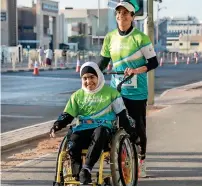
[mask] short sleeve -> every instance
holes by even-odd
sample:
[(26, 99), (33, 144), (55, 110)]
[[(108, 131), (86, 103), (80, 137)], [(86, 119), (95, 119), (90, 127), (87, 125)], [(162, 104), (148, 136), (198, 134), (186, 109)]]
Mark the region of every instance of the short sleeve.
[(111, 35), (107, 34), (104, 39), (104, 40), (101, 52), (101, 56), (110, 58), (111, 57), (109, 48), (110, 44), (110, 36)]
[(71, 116), (76, 117), (78, 116), (79, 110), (78, 103), (77, 105), (75, 94), (73, 94), (70, 98), (64, 110), (64, 112), (69, 113)]
[(153, 46), (151, 42), (151, 41), (148, 36), (144, 34), (143, 36), (142, 34), (141, 43), (141, 47), (140, 45), (141, 51), (143, 55), (146, 59), (149, 59), (155, 56), (156, 56), (156, 54)]
[(117, 114), (121, 112), (123, 110), (127, 108), (125, 106), (123, 100), (119, 92), (117, 91), (115, 91), (112, 97), (113, 99), (112, 105), (113, 111)]

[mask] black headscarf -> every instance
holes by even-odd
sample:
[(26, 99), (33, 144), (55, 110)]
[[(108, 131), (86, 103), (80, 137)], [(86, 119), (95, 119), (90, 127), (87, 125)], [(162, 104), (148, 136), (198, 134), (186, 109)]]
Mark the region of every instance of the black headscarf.
[(89, 73), (94, 74), (97, 78), (98, 76), (96, 72), (95, 69), (90, 66), (85, 66), (81, 71), (81, 78), (84, 74)]

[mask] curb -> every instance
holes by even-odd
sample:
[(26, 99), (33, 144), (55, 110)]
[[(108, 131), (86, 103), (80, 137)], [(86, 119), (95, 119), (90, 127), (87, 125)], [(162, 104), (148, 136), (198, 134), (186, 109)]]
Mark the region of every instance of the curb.
[[(55, 121), (56, 120), (52, 120), (46, 122), (37, 124), (30, 126), (3, 133), (0, 135), (1, 141), (1, 151), (7, 151), (12, 149), (20, 145), (23, 145), (31, 142), (37, 140), (47, 137), (48, 139), (49, 135), (50, 129)], [(63, 129), (57, 133), (59, 135), (64, 133), (64, 132), (68, 130), (65, 128)], [(75, 120), (74, 121), (73, 119), (72, 124), (75, 124)]]
[(201, 97), (202, 95), (202, 81), (201, 81), (194, 83), (185, 85), (183, 86), (177, 87), (170, 89), (167, 90), (163, 92), (160, 96), (155, 99), (155, 103), (154, 106), (173, 106), (173, 105), (185, 103), (192, 99), (196, 97)]
[(167, 94), (169, 92), (180, 89), (183, 90), (188, 91), (186, 90), (195, 89), (202, 86), (202, 81), (200, 81), (198, 82), (189, 84), (182, 86), (177, 87), (169, 89), (163, 92), (160, 96), (160, 98)]
[(53, 120), (46, 122), (37, 124), (30, 126), (22, 128), (7, 132), (3, 133), (0, 135), (1, 141), (1, 150), (4, 151), (12, 148), (32, 141), (47, 136), (54, 121), (55, 120)]
[(2, 146), (1, 145), (1, 150), (2, 152), (5, 151), (13, 149), (14, 147), (18, 147), (19, 145), (23, 145), (39, 139), (41, 139), (45, 137), (48, 137), (48, 133), (44, 133), (44, 134), (34, 136), (20, 141), (14, 142), (13, 143)]

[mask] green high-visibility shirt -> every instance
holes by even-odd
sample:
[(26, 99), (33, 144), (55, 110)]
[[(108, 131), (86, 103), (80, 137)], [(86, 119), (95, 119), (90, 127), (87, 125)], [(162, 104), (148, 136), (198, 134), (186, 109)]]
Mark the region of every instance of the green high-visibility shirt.
[[(83, 89), (79, 89), (79, 90), (72, 94), (64, 110), (64, 112), (68, 113), (72, 116), (78, 118), (79, 122), (76, 127), (73, 128), (73, 132), (77, 131), (89, 129), (96, 128), (99, 126), (105, 126), (111, 129), (113, 121), (116, 120), (116, 114), (120, 113), (121, 111), (125, 109), (125, 104), (124, 106), (123, 100), (119, 92), (115, 89), (107, 85), (104, 85), (102, 89), (96, 93), (86, 93)], [(87, 122), (90, 121), (90, 123)]]
[[(147, 63), (147, 59), (154, 57), (156, 54), (153, 47), (149, 37), (134, 27), (133, 29), (128, 35), (122, 36), (119, 34), (118, 29), (116, 29), (106, 35), (101, 51), (101, 55), (105, 57), (111, 58), (113, 65), (113, 71), (123, 71), (127, 68), (137, 68), (143, 66)], [(124, 84), (123, 83), (121, 94), (123, 97), (134, 100), (142, 100), (147, 99), (148, 95), (147, 78), (147, 73), (143, 73), (135, 76), (130, 80)], [(112, 75), (111, 84), (115, 89), (119, 82), (123, 79), (123, 75)]]

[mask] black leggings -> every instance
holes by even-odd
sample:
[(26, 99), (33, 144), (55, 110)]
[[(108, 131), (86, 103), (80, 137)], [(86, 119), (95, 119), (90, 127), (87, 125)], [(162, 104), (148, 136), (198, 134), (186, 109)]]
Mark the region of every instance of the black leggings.
[(85, 166), (89, 168), (90, 169), (92, 169), (95, 164), (98, 160), (101, 154), (101, 153), (106, 146), (109, 141), (111, 135), (110, 134), (110, 130), (106, 127), (101, 126), (95, 129), (92, 129), (80, 131), (73, 133), (70, 137), (70, 142), (69, 153), (71, 158), (72, 168), (72, 172), (73, 176), (78, 176), (79, 173), (81, 169), (82, 165), (81, 153), (82, 149), (88, 149), (88, 151), (86, 155), (86, 159)]
[(123, 98), (125, 105), (128, 111), (129, 116), (131, 116), (136, 122), (136, 126), (135, 130), (140, 139), (140, 143), (141, 151), (140, 150), (141, 159), (145, 159), (146, 149), (147, 142), (146, 131), (146, 112), (147, 100), (132, 100), (124, 98)]

